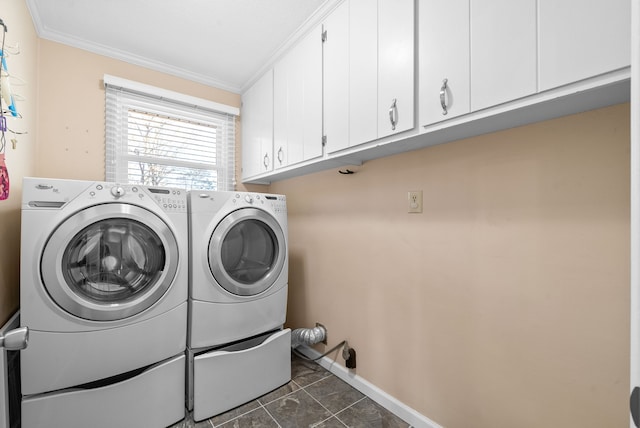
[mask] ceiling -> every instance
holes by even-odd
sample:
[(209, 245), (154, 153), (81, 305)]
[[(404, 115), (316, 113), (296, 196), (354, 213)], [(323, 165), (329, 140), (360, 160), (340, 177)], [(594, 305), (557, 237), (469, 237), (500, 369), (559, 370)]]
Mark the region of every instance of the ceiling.
[(312, 27), (337, 0), (76, 0), (26, 0), (39, 37), (86, 50), (233, 92), (240, 93), (300, 34)]

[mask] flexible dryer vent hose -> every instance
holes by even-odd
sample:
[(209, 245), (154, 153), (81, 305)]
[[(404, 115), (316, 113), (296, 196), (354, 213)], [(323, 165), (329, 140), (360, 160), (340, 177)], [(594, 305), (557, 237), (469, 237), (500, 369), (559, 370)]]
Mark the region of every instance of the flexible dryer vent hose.
[(325, 340), (326, 336), (326, 330), (322, 325), (318, 325), (313, 328), (301, 328), (293, 330), (291, 334), (291, 347), (295, 348), (301, 345), (313, 345), (321, 342)]

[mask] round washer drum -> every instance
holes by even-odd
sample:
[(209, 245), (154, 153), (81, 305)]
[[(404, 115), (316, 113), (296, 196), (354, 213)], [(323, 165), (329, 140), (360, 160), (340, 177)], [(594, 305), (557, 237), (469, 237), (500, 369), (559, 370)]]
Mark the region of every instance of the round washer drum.
[(108, 203), (89, 207), (74, 214), (61, 223), (50, 236), (44, 247), (41, 263), (41, 274), (43, 283), (51, 298), (64, 310), (81, 318), (98, 321), (118, 320), (138, 314), (154, 304), (164, 295), (171, 285), (178, 267), (178, 255), (176, 238), (165, 222), (153, 213), (134, 205), (118, 203)]
[(232, 212), (223, 218), (215, 228), (210, 240), (208, 250), (209, 266), (212, 274), (220, 286), (229, 292), (241, 296), (253, 296), (268, 290), (277, 280), (285, 264), (286, 258), (286, 245), (284, 232), (277, 221), (269, 214), (262, 210), (254, 208), (243, 208)]

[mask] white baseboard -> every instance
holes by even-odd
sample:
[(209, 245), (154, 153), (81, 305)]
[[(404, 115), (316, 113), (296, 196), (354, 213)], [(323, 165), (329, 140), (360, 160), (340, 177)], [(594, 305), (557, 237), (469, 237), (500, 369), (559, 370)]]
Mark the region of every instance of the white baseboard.
[[(443, 427), (395, 398), (369, 382), (360, 376), (355, 374), (345, 367), (336, 363), (328, 357), (323, 357), (316, 362), (339, 378), (341, 379), (408, 423), (413, 427), (420, 428), (443, 428)], [(295, 349), (310, 358), (317, 358), (322, 354), (306, 345), (302, 345)]]

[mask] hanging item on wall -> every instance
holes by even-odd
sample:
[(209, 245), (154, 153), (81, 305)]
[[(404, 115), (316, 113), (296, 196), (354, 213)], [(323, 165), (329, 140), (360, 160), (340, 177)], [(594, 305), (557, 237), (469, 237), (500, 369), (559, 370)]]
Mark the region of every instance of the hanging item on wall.
[[(12, 99), (10, 104), (6, 101), (5, 88), (6, 86), (8, 89), (8, 78), (5, 78), (5, 74), (8, 76), (5, 57), (4, 53), (5, 37), (7, 30), (6, 26), (0, 18), (0, 24), (2, 27), (2, 39), (0, 49), (0, 55), (1, 59), (0, 64), (0, 200), (6, 200), (9, 196), (9, 176), (5, 161), (5, 153), (6, 143), (5, 134), (7, 130), (6, 119), (4, 116), (4, 110), (2, 107), (2, 100), (4, 97), (7, 104), (12, 105), (13, 103)], [(15, 107), (14, 105), (14, 110), (10, 110), (13, 114)], [(10, 98), (10, 92), (8, 92)]]
[(17, 117), (18, 115), (13, 94), (11, 90), (11, 84), (10, 86), (9, 76), (6, 70), (5, 62), (5, 58), (2, 51), (0, 49), (0, 57), (2, 57), (2, 67), (0, 70), (0, 89), (1, 87), (0, 96), (3, 98), (4, 102), (8, 107), (8, 109), (12, 116)]
[(8, 170), (7, 170), (5, 162), (5, 155), (3, 152), (0, 156), (0, 200), (4, 200), (8, 199), (10, 186)]
[(2, 45), (0, 49), (0, 98), (2, 98), (7, 106), (12, 116), (17, 117), (18, 115), (13, 94), (12, 94), (7, 63), (6, 58), (7, 54), (5, 50), (5, 36), (8, 28), (0, 18), (0, 26), (2, 26)]

